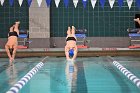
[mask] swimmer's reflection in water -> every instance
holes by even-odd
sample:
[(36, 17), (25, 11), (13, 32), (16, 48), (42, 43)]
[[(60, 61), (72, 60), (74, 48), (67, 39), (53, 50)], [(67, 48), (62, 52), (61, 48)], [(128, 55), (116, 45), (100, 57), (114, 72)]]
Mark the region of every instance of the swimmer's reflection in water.
[(11, 62), (8, 66), (7, 70), (6, 71), (8, 78), (9, 85), (13, 86), (17, 81), (16, 78), (17, 80), (17, 71), (14, 64), (12, 63)]
[(71, 89), (68, 91), (72, 92), (70, 91), (74, 91), (77, 90), (73, 88), (76, 88), (77, 76), (77, 70), (78, 72), (77, 68), (78, 68), (76, 64), (73, 60), (70, 60), (66, 62), (66, 68), (65, 69), (66, 77), (68, 84), (67, 84), (69, 89)]

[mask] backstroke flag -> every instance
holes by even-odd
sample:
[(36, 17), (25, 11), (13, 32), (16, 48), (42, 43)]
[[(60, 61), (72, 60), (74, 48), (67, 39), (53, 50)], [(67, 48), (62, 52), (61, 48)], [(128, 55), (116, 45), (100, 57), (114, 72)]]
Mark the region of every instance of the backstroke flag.
[(64, 0), (64, 4), (67, 9), (69, 2), (69, 0)]
[(58, 8), (60, 1), (61, 0), (55, 0), (55, 4), (57, 8)]
[(83, 0), (83, 5), (85, 9), (87, 2), (87, 0)]
[(78, 3), (78, 0), (73, 0), (74, 7), (76, 8)]
[(113, 8), (113, 6), (115, 2), (115, 0), (109, 0), (110, 7)]
[(47, 5), (49, 8), (51, 1), (51, 0), (46, 0)]
[(42, 1), (43, 0), (37, 0), (37, 2), (40, 8)]
[(2, 6), (3, 6), (4, 0), (0, 0)]
[(18, 0), (19, 2), (20, 7), (21, 6), (23, 1), (24, 0)]
[(28, 0), (28, 4), (29, 8), (32, 2), (32, 0)]
[(129, 9), (130, 9), (133, 2), (133, 0), (127, 0), (127, 2)]
[(11, 6), (13, 6), (14, 0), (9, 0), (10, 7)]
[(105, 0), (100, 0), (101, 7), (104, 8)]
[(140, 0), (136, 0), (136, 5), (137, 3), (138, 8), (140, 8)]
[(94, 10), (95, 5), (97, 1), (98, 0), (91, 0), (91, 3)]
[(120, 8), (121, 8), (123, 4), (123, 0), (118, 0), (118, 4)]

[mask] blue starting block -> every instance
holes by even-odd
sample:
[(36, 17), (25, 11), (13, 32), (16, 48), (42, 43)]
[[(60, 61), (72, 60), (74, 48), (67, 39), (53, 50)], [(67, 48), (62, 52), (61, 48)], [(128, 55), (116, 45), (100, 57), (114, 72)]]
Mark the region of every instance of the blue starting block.
[(129, 33), (129, 37), (140, 37), (140, 34), (136, 33)]
[(84, 34), (75, 34), (76, 37), (81, 38), (85, 38), (87, 36)]
[(87, 30), (85, 29), (77, 29), (75, 33), (75, 35), (77, 38), (77, 46), (82, 46), (80, 45), (86, 46), (87, 40), (86, 41), (86, 36)]
[(19, 36), (17, 37), (22, 38), (28, 38), (28, 35), (26, 34), (19, 34)]
[(29, 40), (29, 35), (28, 30), (20, 30), (19, 33), (18, 39), (19, 38), (18, 42), (21, 43), (19, 45), (23, 46), (27, 46), (28, 48), (28, 43), (30, 43)]
[(138, 33), (139, 31), (139, 29), (128, 29), (129, 34), (128, 32), (128, 34), (130, 38), (130, 44), (129, 48), (139, 48), (140, 42), (140, 33)]

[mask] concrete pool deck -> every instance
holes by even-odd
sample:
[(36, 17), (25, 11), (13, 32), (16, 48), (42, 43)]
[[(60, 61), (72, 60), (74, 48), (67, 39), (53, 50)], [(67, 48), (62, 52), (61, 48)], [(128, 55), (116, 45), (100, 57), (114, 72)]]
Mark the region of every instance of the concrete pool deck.
[[(78, 56), (82, 56), (84, 57), (89, 56), (87, 57), (94, 56), (140, 56), (140, 48), (135, 49), (123, 48), (81, 48), (83, 49), (78, 49)], [(17, 52), (16, 57), (28, 57), (43, 56), (65, 56), (64, 49), (65, 48), (29, 48), (27, 49), (18, 49)], [(3, 57), (7, 57), (7, 55), (5, 51), (5, 49), (0, 49), (0, 55), (1, 59)]]

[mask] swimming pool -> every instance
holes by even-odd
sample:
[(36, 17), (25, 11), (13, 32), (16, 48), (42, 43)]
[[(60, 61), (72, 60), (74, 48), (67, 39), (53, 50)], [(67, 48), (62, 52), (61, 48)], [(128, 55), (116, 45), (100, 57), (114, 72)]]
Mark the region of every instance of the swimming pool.
[[(113, 93), (111, 92), (118, 93), (139, 93), (140, 89), (131, 81), (115, 67), (109, 59), (109, 57), (104, 56), (106, 57), (83, 57), (77, 58), (73, 65), (71, 63), (66, 61), (64, 57), (48, 57), (41, 69), (31, 78), (25, 86), (24, 85), (20, 91), (19, 89), (19, 93)], [(1, 59), (0, 70), (0, 88), (1, 92), (0, 93), (5, 93), (18, 81), (35, 66), (43, 59), (43, 57), (37, 58), (38, 57), (35, 57), (31, 58), (22, 58), (16, 59), (14, 64), (10, 66), (6, 59), (4, 58)], [(112, 58), (118, 62), (130, 71), (139, 78), (140, 78), (140, 58), (138, 57), (110, 57)]]

